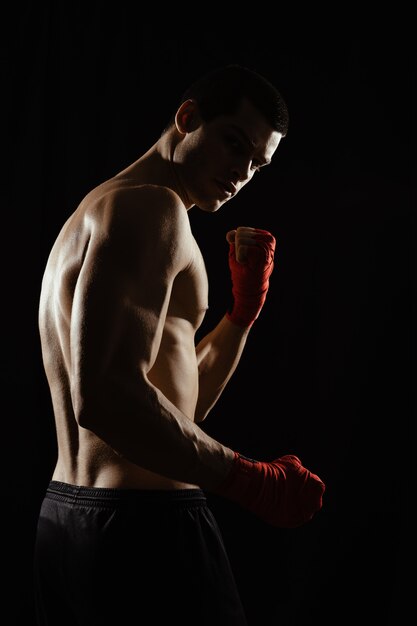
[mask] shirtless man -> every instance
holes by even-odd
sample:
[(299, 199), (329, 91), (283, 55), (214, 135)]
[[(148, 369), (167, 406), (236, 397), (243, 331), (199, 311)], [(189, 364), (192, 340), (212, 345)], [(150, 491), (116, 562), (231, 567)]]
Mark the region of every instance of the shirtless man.
[(196, 346), (195, 336), (208, 306), (208, 284), (203, 258), (191, 230), (187, 211), (194, 207), (214, 213), (269, 163), (287, 129), (287, 109), (278, 91), (262, 77), (244, 68), (229, 65), (204, 77), (186, 91), (172, 120), (154, 145), (134, 163), (88, 193), (64, 225), (50, 253), (42, 282), (39, 322), (43, 359), (56, 421), (58, 460), (40, 512), (35, 553), (36, 599), (39, 625), (161, 624), (170, 617), (182, 624), (247, 624), (221, 536), (205, 498), (204, 490), (226, 497), (273, 525), (290, 528), (307, 522), (322, 507), (323, 482), (291, 454), (266, 464), (249, 459), (208, 436), (198, 424), (206, 417), (235, 371), (250, 331), (264, 304), (274, 263), (275, 238), (269, 231), (241, 226), (227, 233), (234, 306)]

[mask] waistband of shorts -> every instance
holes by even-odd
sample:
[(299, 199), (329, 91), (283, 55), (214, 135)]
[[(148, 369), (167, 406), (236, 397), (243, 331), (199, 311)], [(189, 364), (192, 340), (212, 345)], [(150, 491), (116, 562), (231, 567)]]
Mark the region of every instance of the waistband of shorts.
[(200, 488), (169, 490), (108, 488), (79, 486), (67, 483), (51, 480), (46, 491), (45, 498), (68, 503), (90, 506), (106, 506), (113, 507), (126, 504), (150, 504), (154, 505), (161, 504), (176, 504), (185, 506), (194, 505), (202, 505), (206, 503), (206, 495)]

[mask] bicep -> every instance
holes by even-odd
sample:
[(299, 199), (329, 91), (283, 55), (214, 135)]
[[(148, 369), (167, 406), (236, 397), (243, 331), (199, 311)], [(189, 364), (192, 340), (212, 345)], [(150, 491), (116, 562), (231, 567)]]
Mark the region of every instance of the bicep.
[(100, 376), (110, 367), (114, 359), (118, 357), (124, 342), (130, 341), (129, 351), (136, 354), (138, 365), (145, 367), (150, 363), (157, 348), (155, 345), (163, 324), (170, 295), (171, 282), (168, 276), (163, 278), (149, 266), (147, 273), (139, 269), (135, 272), (130, 267), (127, 273), (117, 257), (110, 249), (92, 252), (85, 261), (75, 290), (73, 308), (71, 319), (71, 343), (75, 365), (86, 375)]

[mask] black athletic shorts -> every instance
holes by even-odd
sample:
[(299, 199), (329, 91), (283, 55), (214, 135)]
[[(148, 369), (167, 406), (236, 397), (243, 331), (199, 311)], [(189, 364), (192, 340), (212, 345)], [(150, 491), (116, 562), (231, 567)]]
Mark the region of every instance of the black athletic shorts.
[(199, 626), (246, 626), (247, 622), (229, 561), (218, 526), (208, 506), (204, 492), (199, 489), (179, 490), (130, 490), (80, 487), (51, 480), (42, 504), (39, 517), (34, 557), (35, 597), (39, 626), (147, 626), (175, 624)]

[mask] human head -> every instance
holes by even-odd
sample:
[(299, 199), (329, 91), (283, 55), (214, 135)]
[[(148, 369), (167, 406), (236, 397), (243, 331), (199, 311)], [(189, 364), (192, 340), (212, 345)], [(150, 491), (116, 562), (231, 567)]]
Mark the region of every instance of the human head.
[[(246, 99), (262, 114), (271, 128), (285, 137), (288, 131), (289, 118), (287, 106), (278, 89), (262, 75), (246, 67), (235, 64), (231, 64), (213, 70), (204, 75), (189, 86), (180, 99), (179, 105), (190, 99), (197, 102), (202, 119), (207, 123), (222, 114), (231, 114), (235, 113), (242, 101)], [(174, 124), (175, 118), (174, 112), (165, 130)]]
[(286, 135), (288, 128), (288, 111), (282, 96), (268, 80), (254, 71), (241, 66), (229, 65), (206, 74), (190, 86), (184, 93), (172, 122), (167, 127), (161, 137), (162, 143), (165, 139), (170, 147), (170, 158), (187, 207), (198, 205), (203, 210), (213, 212), (237, 194), (252, 178), (255, 173), (270, 162), (282, 137)]

